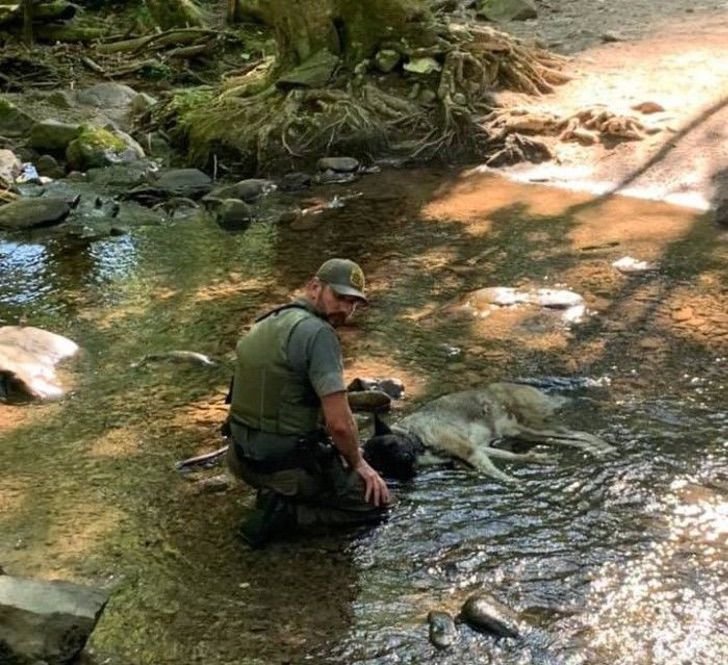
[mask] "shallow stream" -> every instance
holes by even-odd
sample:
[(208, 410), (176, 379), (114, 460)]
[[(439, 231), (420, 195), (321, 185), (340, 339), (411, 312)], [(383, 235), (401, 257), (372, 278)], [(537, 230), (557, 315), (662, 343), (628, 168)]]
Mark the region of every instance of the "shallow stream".
[[(450, 170), (389, 171), (343, 187), (322, 188), (306, 195), (310, 205), (361, 192), (339, 209), (326, 209), (302, 230), (260, 221), (239, 234), (223, 231), (209, 218), (190, 216), (93, 243), (25, 235), (0, 238), (0, 320), (11, 325), (20, 320), (67, 335), (83, 347), (85, 353), (65, 378), (75, 386), (67, 398), (51, 405), (0, 405), (0, 564), (10, 574), (75, 580), (108, 588), (113, 595), (91, 641), (93, 662), (124, 665), (297, 663), (710, 664), (728, 661), (728, 414), (725, 399), (728, 352), (728, 245), (700, 214), (654, 202), (573, 194)], [(563, 418), (572, 426), (599, 434), (616, 446), (619, 454), (603, 460), (559, 449), (556, 465), (500, 465), (521, 482), (509, 486), (460, 468), (431, 469), (398, 490), (400, 502), (387, 523), (371, 531), (279, 544), (261, 552), (248, 552), (231, 534), (251, 496), (243, 487), (212, 494), (174, 472), (174, 461), (217, 448), (233, 343), (258, 311), (286, 299), (327, 258), (339, 254), (360, 260), (369, 279), (372, 306), (341, 332), (348, 376), (397, 376), (409, 389), (399, 411), (409, 411), (422, 399), (503, 379), (579, 376), (600, 379), (600, 387), (577, 390)], [(461, 625), (458, 644), (440, 653), (428, 642), (426, 616), (431, 608), (457, 612), (468, 594), (485, 589), (520, 613), (522, 638), (497, 641)], [(519, 308), (488, 311), (480, 318), (461, 315), (456, 303), (469, 289), (496, 286), (564, 286), (584, 295), (589, 312), (585, 322), (568, 327), (554, 313)], [(131, 367), (146, 354), (171, 349), (197, 350), (221, 361), (215, 368), (163, 363)], [(657, 264), (650, 273), (624, 276), (610, 262), (628, 254)]]

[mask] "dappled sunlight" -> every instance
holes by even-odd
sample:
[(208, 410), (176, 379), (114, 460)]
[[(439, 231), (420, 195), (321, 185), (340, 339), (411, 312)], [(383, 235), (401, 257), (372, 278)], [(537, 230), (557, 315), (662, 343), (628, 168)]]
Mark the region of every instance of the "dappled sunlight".
[(47, 530), (32, 534), (21, 540), (16, 548), (5, 556), (3, 562), (10, 571), (43, 579), (78, 579), (80, 571), (88, 567), (90, 558), (98, 556), (99, 550), (118, 529), (124, 518), (123, 512), (116, 507), (103, 503), (92, 505), (87, 504), (81, 506), (77, 505), (68, 506), (66, 510), (55, 512)]
[(593, 206), (585, 207), (574, 215), (577, 225), (568, 235), (575, 248), (580, 248), (618, 243), (612, 251), (616, 254), (620, 252), (627, 253), (638, 253), (640, 259), (653, 261), (660, 259), (668, 245), (685, 237), (695, 224), (706, 223), (694, 209), (681, 208), (658, 202), (651, 202), (625, 197), (613, 196)]
[(16, 429), (29, 426), (40, 418), (43, 413), (38, 410), (19, 405), (9, 405), (0, 403), (0, 433), (4, 434)]
[(725, 350), (728, 345), (728, 296), (724, 293), (720, 294), (710, 293), (699, 294), (684, 287), (673, 290), (665, 300), (658, 322), (665, 328), (670, 330), (674, 337), (684, 342), (692, 342)]
[(240, 272), (230, 272), (223, 278), (200, 286), (197, 290), (188, 295), (192, 303), (205, 302), (210, 302), (232, 298), (238, 298), (242, 299), (248, 294), (258, 298), (261, 293), (268, 293), (271, 289), (271, 280), (252, 277), (244, 280)]
[(27, 497), (29, 490), (28, 478), (22, 475), (5, 472), (2, 476), (2, 485), (0, 485), (0, 514), (7, 517), (20, 509)]
[(140, 434), (135, 428), (117, 428), (107, 430), (100, 436), (88, 444), (87, 453), (90, 457), (121, 459), (141, 454), (141, 439)]
[[(504, 179), (493, 173), (482, 173), (475, 169), (463, 172), (458, 181), (437, 192), (434, 197), (422, 210), (424, 219), (449, 220), (467, 224), (467, 232), (472, 235), (486, 235), (491, 228), (491, 223), (488, 219), (489, 215), (515, 204), (523, 206), (524, 214), (532, 217), (562, 215), (570, 207), (588, 201), (591, 197), (586, 194), (573, 193), (555, 189), (534, 186)], [(533, 220), (536, 225), (539, 220)]]
[[(719, 590), (712, 587), (709, 570), (719, 574), (727, 572), (728, 504), (719, 493), (684, 478), (676, 478), (664, 494), (645, 507), (645, 519), (669, 510), (659, 538), (654, 539), (645, 553), (626, 563), (609, 562), (597, 571), (587, 602), (586, 622), (595, 658), (607, 657), (617, 663), (723, 662), (728, 652), (725, 641), (715, 634), (715, 621), (722, 609), (715, 596)], [(690, 572), (680, 576), (677, 562), (685, 557), (690, 559)]]
[(98, 552), (99, 546), (105, 543), (109, 535), (116, 531), (124, 518), (124, 514), (122, 510), (105, 502), (93, 503), (88, 501), (82, 506), (72, 506), (56, 513), (42, 546), (30, 545), (31, 557), (33, 553), (42, 557), (45, 549), (45, 558), (49, 566), (49, 572), (70, 574), (87, 557)]

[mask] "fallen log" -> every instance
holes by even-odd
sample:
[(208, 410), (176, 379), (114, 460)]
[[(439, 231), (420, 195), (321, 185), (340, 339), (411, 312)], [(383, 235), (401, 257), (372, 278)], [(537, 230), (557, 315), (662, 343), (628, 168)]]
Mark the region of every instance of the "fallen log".
[(73, 18), (76, 14), (77, 10), (77, 6), (64, 0), (53, 0), (50, 2), (45, 2), (41, 4), (33, 3), (32, 12), (32, 21), (37, 22), (67, 21)]
[(0, 25), (16, 22), (19, 22), (25, 18), (23, 8), (31, 12), (27, 15), (27, 19), (33, 22), (39, 22), (66, 21), (72, 19), (76, 14), (77, 10), (77, 6), (64, 0), (53, 0), (40, 4), (31, 3), (30, 1), (24, 3), (10, 4), (4, 4), (0, 5)]
[(105, 30), (101, 28), (75, 26), (71, 25), (60, 25), (42, 24), (34, 27), (35, 35), (39, 40), (51, 42), (78, 43), (88, 43), (102, 38), (105, 34)]

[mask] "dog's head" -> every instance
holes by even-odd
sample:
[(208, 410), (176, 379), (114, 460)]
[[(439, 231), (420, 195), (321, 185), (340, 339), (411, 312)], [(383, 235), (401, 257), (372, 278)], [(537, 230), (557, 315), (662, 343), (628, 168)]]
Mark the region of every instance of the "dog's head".
[(379, 473), (385, 477), (397, 480), (409, 480), (416, 475), (417, 454), (420, 447), (415, 439), (399, 432), (394, 432), (375, 414), (375, 434), (365, 442), (363, 448), (363, 454), (366, 461)]

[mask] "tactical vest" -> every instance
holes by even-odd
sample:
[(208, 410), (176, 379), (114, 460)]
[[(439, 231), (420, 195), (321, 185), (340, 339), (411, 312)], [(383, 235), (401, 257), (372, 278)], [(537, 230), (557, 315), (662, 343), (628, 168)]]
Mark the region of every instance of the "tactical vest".
[(319, 428), (321, 424), (321, 402), (307, 376), (295, 372), (289, 365), (287, 355), (288, 341), (292, 332), (303, 321), (313, 317), (322, 318), (315, 310), (303, 302), (296, 302), (278, 308), (259, 318), (249, 333), (239, 341), (236, 347), (236, 370), (231, 402), (231, 413), (233, 418), (256, 430), (282, 435), (305, 435)]

